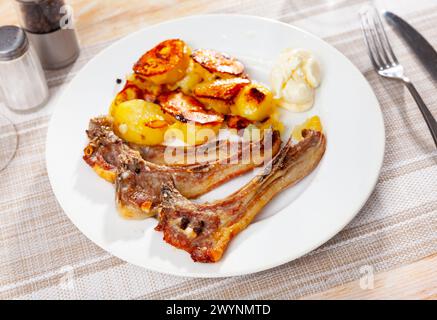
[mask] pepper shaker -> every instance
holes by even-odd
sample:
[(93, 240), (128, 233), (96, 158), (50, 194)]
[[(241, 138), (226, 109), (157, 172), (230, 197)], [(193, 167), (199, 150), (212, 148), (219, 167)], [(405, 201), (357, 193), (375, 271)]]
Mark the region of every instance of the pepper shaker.
[(6, 104), (11, 109), (17, 111), (25, 111), (37, 108), (45, 103), (48, 97), (48, 89), (46, 79), (38, 57), (28, 40), (25, 32), (20, 28), (16, 26), (2, 26), (0, 29), (0, 89)]
[(28, 37), (38, 53), (41, 62), (44, 69), (57, 69), (67, 66), (72, 63), (78, 58), (80, 50), (76, 32), (73, 27), (72, 17), (68, 16), (69, 11), (64, 0), (15, 0), (18, 9), (21, 25), (26, 32)]

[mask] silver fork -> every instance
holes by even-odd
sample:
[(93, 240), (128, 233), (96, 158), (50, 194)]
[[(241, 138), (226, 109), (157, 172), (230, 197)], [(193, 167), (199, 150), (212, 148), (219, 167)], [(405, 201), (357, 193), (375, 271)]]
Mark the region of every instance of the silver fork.
[(377, 73), (383, 77), (402, 81), (406, 86), (412, 95), (418, 106), (425, 120), (437, 147), (437, 122), (425, 104), (423, 100), (409, 78), (404, 75), (404, 68), (398, 61), (393, 51), (388, 39), (378, 12), (374, 7), (363, 8), (360, 13), (361, 17), (361, 25), (371, 61)]

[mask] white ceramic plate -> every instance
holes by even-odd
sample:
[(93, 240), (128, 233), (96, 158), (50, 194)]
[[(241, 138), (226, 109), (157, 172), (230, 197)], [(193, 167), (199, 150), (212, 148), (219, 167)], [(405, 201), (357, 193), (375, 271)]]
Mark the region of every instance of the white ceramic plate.
[[(378, 102), (366, 80), (348, 59), (331, 46), (314, 36), (292, 26), (271, 20), (248, 16), (226, 15), (207, 15), (190, 17), (155, 25), (128, 36), (109, 47), (87, 64), (66, 89), (51, 119), (47, 140), (47, 166), (50, 179), (56, 197), (70, 219), (87, 237), (112, 254), (124, 260), (151, 270), (182, 276), (207, 277), (235, 276), (265, 270), (293, 260), (318, 247), (339, 232), (359, 211), (375, 186), (383, 159), (385, 137), (382, 117)], [(290, 128), (310, 115), (317, 114), (321, 117), (328, 140), (327, 151), (317, 170), (298, 185), (284, 191), (267, 206), (253, 224), (235, 238), (221, 261), (215, 264), (194, 263), (185, 251), (175, 249), (163, 241), (161, 233), (154, 231), (156, 220), (134, 221), (123, 221), (116, 212), (113, 186), (99, 178), (81, 159), (87, 140), (85, 133), (90, 118), (105, 113), (117, 90), (116, 79), (129, 73), (134, 62), (145, 52), (161, 41), (170, 38), (181, 38), (194, 48), (211, 48), (234, 55), (244, 62), (251, 77), (267, 84), (271, 65), (281, 51), (288, 47), (300, 47), (312, 50), (320, 61), (323, 69), (323, 82), (318, 91), (314, 108), (307, 113), (298, 115), (283, 111), (285, 121)], [(221, 198), (240, 187), (251, 178), (249, 174), (229, 182), (203, 198), (208, 200)]]

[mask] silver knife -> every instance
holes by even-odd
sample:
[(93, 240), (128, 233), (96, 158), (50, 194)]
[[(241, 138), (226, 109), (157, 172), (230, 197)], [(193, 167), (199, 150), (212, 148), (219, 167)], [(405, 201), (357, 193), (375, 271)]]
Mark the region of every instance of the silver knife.
[(404, 20), (395, 14), (389, 11), (385, 11), (383, 15), (386, 19), (390, 25), (391, 25), (397, 30), (400, 35), (407, 43), (417, 56), (426, 69), (431, 75), (436, 82), (437, 80), (437, 53), (433, 47), (430, 44), (420, 33)]

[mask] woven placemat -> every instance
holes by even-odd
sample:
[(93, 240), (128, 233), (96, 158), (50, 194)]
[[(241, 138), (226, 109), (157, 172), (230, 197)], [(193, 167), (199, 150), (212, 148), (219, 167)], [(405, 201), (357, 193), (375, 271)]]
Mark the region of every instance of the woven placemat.
[[(371, 197), (354, 221), (326, 244), (302, 258), (271, 270), (248, 276), (220, 279), (193, 279), (170, 276), (147, 271), (124, 262), (100, 249), (79, 232), (62, 211), (50, 187), (45, 164), (45, 141), (50, 111), (26, 117), (11, 115), (19, 134), (19, 147), (15, 158), (9, 167), (0, 174), (0, 298), (52, 298), (113, 299), (137, 298), (218, 299), (296, 298), (321, 291), (360, 278), (362, 268), (367, 266), (378, 272), (408, 263), (437, 252), (437, 154), (424, 121), (414, 102), (401, 84), (381, 79), (371, 69), (360, 31), (355, 24), (338, 33), (324, 38), (349, 58), (368, 79), (378, 98), (384, 115), (387, 142), (384, 164), (379, 181)], [(245, 7), (244, 13), (261, 14), (287, 22), (305, 23), (328, 9), (318, 1), (274, 1), (268, 5), (266, 1), (250, 1), (253, 5)], [(412, 54), (397, 38), (393, 37), (394, 49), (433, 113), (437, 114), (436, 88), (431, 79), (418, 64)], [(47, 73), (52, 95), (60, 92), (82, 66), (109, 43), (104, 43), (82, 49), (81, 57), (71, 69)], [(437, 47), (437, 30), (435, 26), (437, 11), (435, 6), (433, 10), (417, 11), (406, 17)], [(243, 5), (228, 3), (220, 12), (241, 12)], [(341, 12), (351, 5), (349, 1), (339, 1), (334, 10)], [(368, 1), (353, 1), (354, 7)]]

